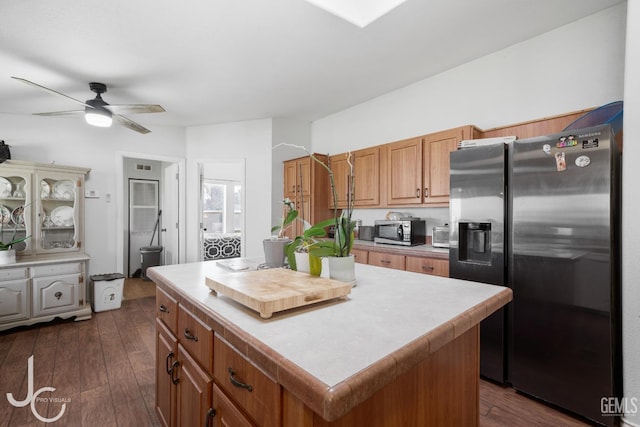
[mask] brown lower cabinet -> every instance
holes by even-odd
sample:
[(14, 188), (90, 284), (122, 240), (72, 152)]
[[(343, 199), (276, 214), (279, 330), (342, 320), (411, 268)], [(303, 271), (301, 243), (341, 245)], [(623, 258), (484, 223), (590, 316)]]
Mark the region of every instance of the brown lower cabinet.
[(449, 277), (449, 261), (445, 259), (440, 259), (416, 256), (408, 256), (375, 251), (369, 251), (361, 249), (352, 249), (351, 253), (355, 256), (355, 262), (415, 272), (445, 277)]

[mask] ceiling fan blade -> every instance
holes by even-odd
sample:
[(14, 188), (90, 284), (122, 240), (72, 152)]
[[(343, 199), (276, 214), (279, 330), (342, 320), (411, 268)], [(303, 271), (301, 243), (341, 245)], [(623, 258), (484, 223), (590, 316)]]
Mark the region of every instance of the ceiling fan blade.
[(84, 114), (86, 110), (72, 110), (68, 111), (49, 112), (37, 113), (33, 113), (33, 115), (44, 116), (56, 116), (75, 115)]
[(114, 114), (133, 114), (150, 113), (154, 113), (165, 112), (165, 109), (159, 105), (153, 104), (129, 104), (125, 105), (121, 104), (110, 104), (103, 107), (108, 110)]
[(146, 134), (152, 131), (135, 122), (121, 115), (115, 114), (111, 117), (121, 125), (133, 130), (142, 134)]
[(12, 78), (27, 84), (43, 90), (52, 94), (57, 95), (64, 97), (84, 106), (93, 107), (89, 105), (84, 102), (54, 90), (43, 86), (25, 79), (17, 77), (12, 76)]

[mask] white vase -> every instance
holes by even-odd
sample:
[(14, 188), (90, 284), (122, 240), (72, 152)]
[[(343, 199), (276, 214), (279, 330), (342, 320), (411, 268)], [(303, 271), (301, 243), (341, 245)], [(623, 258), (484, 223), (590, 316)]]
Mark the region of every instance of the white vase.
[(295, 252), (296, 270), (300, 272), (302, 272), (309, 273), (310, 271), (309, 254), (305, 252)]
[(355, 282), (355, 258), (352, 254), (345, 257), (328, 257), (329, 277), (332, 279), (345, 282)]
[(263, 240), (263, 245), (265, 256), (265, 263), (270, 267), (275, 268), (279, 267), (283, 267), (285, 263), (285, 246), (292, 241), (288, 238), (277, 238), (273, 239), (267, 239)]
[(8, 250), (2, 251), (0, 251), (0, 265), (2, 265), (11, 264), (16, 262), (16, 251), (12, 249)]

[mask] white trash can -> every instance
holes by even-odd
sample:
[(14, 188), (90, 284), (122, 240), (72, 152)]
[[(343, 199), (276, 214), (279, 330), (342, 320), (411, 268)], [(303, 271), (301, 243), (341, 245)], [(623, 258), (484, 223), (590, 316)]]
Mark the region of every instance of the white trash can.
[(93, 298), (92, 305), (95, 312), (119, 309), (121, 306), (125, 276), (119, 273), (109, 273), (111, 274), (94, 275), (90, 276), (93, 288)]

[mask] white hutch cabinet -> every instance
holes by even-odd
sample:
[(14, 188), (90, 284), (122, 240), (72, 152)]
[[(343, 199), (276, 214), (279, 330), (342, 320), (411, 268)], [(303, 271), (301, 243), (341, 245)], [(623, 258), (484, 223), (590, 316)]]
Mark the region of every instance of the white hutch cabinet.
[(91, 307), (87, 297), (87, 269), (89, 258), (84, 252), (84, 179), (90, 169), (8, 160), (0, 165), (0, 240), (5, 243), (28, 236), (25, 241), (12, 245), (16, 252), (16, 261), (0, 264), (0, 330), (52, 320), (57, 317), (83, 320), (91, 318)]

